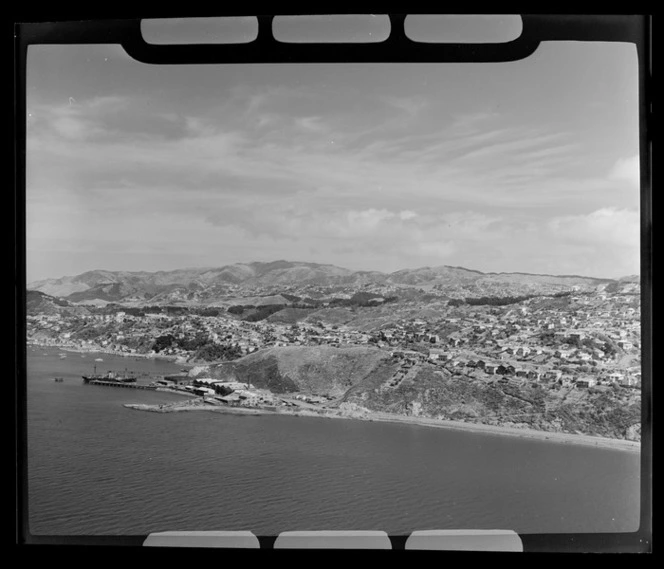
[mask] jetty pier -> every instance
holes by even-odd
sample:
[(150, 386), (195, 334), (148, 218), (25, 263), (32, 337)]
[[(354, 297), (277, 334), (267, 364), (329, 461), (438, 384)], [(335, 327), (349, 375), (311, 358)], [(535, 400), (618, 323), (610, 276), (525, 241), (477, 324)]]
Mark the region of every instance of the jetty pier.
[(139, 389), (154, 390), (158, 387), (151, 385), (147, 385), (143, 384), (120, 382), (115, 381), (97, 380), (91, 380), (86, 384), (91, 385), (97, 385), (115, 387), (126, 388)]

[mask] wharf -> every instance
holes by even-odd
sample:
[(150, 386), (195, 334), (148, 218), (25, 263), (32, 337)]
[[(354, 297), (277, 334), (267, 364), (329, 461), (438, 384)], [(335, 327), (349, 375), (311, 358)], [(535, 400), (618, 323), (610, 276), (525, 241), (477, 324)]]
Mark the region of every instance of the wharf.
[(117, 382), (113, 381), (95, 380), (91, 380), (87, 383), (90, 385), (96, 385), (116, 387), (127, 388), (140, 389), (155, 390), (156, 386), (142, 384), (130, 383)]

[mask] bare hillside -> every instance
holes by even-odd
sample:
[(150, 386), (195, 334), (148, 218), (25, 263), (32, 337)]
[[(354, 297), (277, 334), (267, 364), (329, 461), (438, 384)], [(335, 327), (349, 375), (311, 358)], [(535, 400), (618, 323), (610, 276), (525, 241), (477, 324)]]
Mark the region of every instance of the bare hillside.
[(278, 393), (295, 392), (300, 391), (317, 395), (336, 397), (342, 396), (349, 388), (363, 380), (382, 362), (391, 357), (386, 352), (375, 348), (354, 346), (338, 348), (329, 346), (286, 346), (267, 348), (233, 361), (198, 369), (195, 376), (247, 382), (259, 388), (266, 388)]

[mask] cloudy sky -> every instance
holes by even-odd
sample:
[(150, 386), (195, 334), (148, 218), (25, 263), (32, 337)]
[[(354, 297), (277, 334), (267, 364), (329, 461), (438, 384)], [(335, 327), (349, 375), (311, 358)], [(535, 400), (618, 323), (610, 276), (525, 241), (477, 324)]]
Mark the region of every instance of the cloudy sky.
[(480, 270), (618, 277), (639, 272), (638, 114), (636, 49), (630, 44), (545, 43), (525, 61), (495, 64), (384, 64), (153, 66), (135, 62), (118, 46), (31, 46), (27, 57), (27, 281), (76, 274), (93, 269), (150, 271), (282, 259), (336, 264), (347, 268), (388, 271), (425, 266), (454, 265)]

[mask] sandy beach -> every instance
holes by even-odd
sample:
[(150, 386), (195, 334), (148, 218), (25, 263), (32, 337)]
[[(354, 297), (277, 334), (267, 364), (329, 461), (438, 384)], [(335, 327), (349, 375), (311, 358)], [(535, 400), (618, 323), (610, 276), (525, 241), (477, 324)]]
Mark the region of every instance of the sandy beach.
[(500, 436), (511, 436), (544, 440), (559, 443), (600, 447), (640, 452), (641, 446), (640, 442), (621, 439), (614, 439), (589, 435), (585, 435), (555, 432), (539, 431), (531, 429), (489, 425), (416, 417), (392, 415), (383, 413), (375, 413), (364, 420), (392, 422), (411, 424), (433, 427), (475, 432)]
[(405, 416), (360, 410), (321, 409), (317, 411), (299, 408), (297, 409), (278, 407), (272, 409), (220, 406), (205, 404), (200, 400), (160, 405), (124, 404), (127, 408), (155, 412), (164, 412), (203, 411), (234, 414), (250, 414), (254, 415), (273, 414), (340, 419), (349, 419), (369, 421), (398, 423), (479, 433), (491, 435), (527, 438), (562, 444), (571, 444), (606, 448), (640, 453), (641, 442), (584, 435), (542, 431), (435, 419), (423, 417)]

